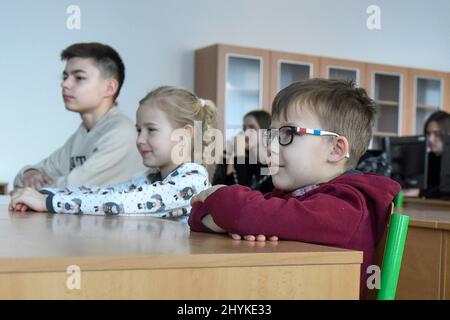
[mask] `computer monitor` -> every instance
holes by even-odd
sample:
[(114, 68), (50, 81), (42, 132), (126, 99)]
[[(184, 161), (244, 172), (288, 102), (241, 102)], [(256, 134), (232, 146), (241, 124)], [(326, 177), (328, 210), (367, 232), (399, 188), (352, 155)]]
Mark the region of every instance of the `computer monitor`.
[(386, 137), (384, 142), (387, 156), (387, 159), (391, 166), (391, 178), (395, 180), (404, 188), (412, 188), (427, 189), (428, 158), (426, 137), (423, 134), (418, 136), (392, 137)]
[(445, 198), (450, 197), (450, 135), (448, 135), (443, 137), (443, 151), (441, 159), (440, 185), (440, 186), (439, 190), (444, 199)]

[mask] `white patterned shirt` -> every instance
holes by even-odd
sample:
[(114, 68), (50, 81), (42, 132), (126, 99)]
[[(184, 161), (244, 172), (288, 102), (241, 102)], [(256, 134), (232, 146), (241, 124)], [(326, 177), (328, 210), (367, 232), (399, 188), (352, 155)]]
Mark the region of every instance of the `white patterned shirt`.
[(43, 188), (40, 192), (48, 195), (46, 206), (49, 212), (76, 214), (111, 215), (143, 215), (162, 218), (167, 218), (179, 221), (186, 221), (191, 208), (190, 199), (198, 193), (210, 187), (207, 170), (201, 165), (194, 163), (183, 163), (162, 180), (159, 172), (151, 173), (146, 176), (135, 179), (125, 183), (115, 185), (79, 187), (59, 189), (51, 188)]

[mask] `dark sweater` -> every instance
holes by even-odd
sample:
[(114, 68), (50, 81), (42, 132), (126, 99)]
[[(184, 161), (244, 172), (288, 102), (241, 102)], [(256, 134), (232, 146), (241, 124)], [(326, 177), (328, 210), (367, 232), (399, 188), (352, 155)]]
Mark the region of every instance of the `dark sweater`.
[(208, 197), (204, 203), (194, 203), (189, 219), (190, 230), (204, 232), (212, 232), (201, 221), (205, 215), (210, 214), (217, 225), (228, 232), (243, 235), (254, 235), (263, 234), (269, 236), (275, 235), (281, 239), (299, 241), (332, 246), (365, 252), (361, 273), (361, 296), (365, 293), (367, 275), (366, 268), (373, 263), (374, 250), (384, 231), (388, 220), (387, 209), (400, 189), (400, 185), (394, 181), (388, 178), (371, 174), (353, 173), (346, 173), (300, 196), (295, 196), (296, 192), (285, 192), (275, 191), (264, 195), (257, 191), (238, 185), (221, 188)]
[(217, 165), (212, 181), (212, 185), (222, 184), (229, 185), (239, 184), (264, 193), (273, 191), (274, 187), (270, 176), (261, 175), (261, 168), (268, 168), (260, 163), (253, 164), (249, 164), (249, 157), (245, 158), (242, 164), (239, 164), (236, 156), (234, 159), (234, 173), (227, 175), (227, 164), (221, 164)]

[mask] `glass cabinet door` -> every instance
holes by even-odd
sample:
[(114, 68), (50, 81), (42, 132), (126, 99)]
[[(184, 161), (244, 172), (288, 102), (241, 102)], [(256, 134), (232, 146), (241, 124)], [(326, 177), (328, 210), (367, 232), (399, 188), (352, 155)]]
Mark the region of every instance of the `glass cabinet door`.
[(364, 87), (366, 83), (366, 73), (367, 65), (365, 62), (350, 60), (330, 58), (328, 57), (322, 57), (320, 61), (321, 75), (322, 78), (337, 80), (354, 81), (358, 87)]
[(402, 95), (402, 76), (395, 74), (374, 73), (373, 86), (373, 95), (377, 108), (377, 114), (373, 130), (374, 136), (371, 148), (376, 149), (382, 149), (382, 138), (388, 136), (396, 136), (400, 134), (401, 130), (400, 126), (401, 122), (401, 107), (402, 103), (401, 99)]
[(226, 58), (226, 77), (225, 100), (225, 135), (227, 140), (242, 130), (243, 122), (243, 116), (249, 111), (257, 109), (261, 109), (262, 103), (262, 79), (263, 75), (262, 58), (258, 57), (252, 57), (229, 54)]
[(430, 115), (436, 111), (440, 110), (442, 108), (443, 92), (443, 81), (440, 79), (436, 79), (421, 77), (416, 77), (414, 85), (414, 93), (415, 129), (415, 134), (423, 134), (423, 127), (427, 119)]
[(308, 63), (293, 62), (287, 61), (279, 61), (278, 72), (278, 77), (279, 81), (278, 86), (278, 91), (288, 86), (294, 82), (298, 81), (309, 80), (312, 76), (312, 65)]
[(359, 70), (357, 69), (352, 69), (341, 67), (330, 66), (329, 68), (328, 66), (328, 76), (327, 74), (328, 79), (342, 80), (349, 81), (355, 81), (358, 85), (359, 86), (360, 81)]

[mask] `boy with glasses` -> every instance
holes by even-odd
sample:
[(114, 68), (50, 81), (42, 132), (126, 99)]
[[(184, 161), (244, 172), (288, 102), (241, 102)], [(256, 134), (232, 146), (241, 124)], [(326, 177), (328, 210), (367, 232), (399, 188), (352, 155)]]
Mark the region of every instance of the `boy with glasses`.
[(204, 191), (191, 200), (193, 206), (189, 220), (191, 230), (206, 232), (229, 232), (234, 239), (258, 240), (262, 241), (283, 239), (335, 246), (364, 252), (364, 260), (361, 272), (361, 294), (364, 290), (368, 266), (372, 264), (375, 247), (384, 232), (388, 219), (387, 210), (401, 186), (387, 177), (361, 173), (354, 170), (359, 158), (365, 153), (371, 138), (376, 106), (364, 89), (356, 88), (354, 83), (334, 80), (313, 79), (294, 83), (279, 92), (272, 105), (272, 129), (265, 134), (266, 144), (269, 150), (269, 163), (275, 190), (265, 195), (242, 186), (216, 186)]

